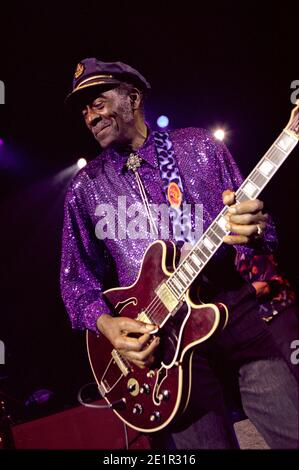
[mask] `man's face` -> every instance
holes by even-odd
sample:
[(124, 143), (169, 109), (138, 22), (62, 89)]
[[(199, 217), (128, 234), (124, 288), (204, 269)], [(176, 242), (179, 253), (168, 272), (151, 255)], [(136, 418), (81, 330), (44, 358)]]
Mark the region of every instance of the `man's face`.
[(104, 149), (111, 145), (125, 145), (130, 139), (134, 126), (134, 117), (130, 98), (131, 97), (125, 94), (120, 94), (115, 88), (101, 93), (95, 98), (93, 97), (83, 109), (82, 112), (83, 117), (88, 128), (93, 134), (95, 138), (101, 146)]

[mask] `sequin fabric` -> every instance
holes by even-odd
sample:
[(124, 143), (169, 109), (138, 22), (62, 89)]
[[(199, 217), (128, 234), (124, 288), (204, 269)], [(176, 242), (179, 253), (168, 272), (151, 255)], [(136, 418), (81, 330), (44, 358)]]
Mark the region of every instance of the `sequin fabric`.
[[(138, 275), (144, 251), (153, 240), (149, 232), (148, 237), (138, 238), (137, 228), (134, 238), (127, 237), (126, 232), (137, 222), (127, 217), (132, 216), (136, 207), (140, 209), (141, 199), (138, 187), (133, 172), (126, 169), (127, 154), (118, 153), (113, 149), (107, 149), (76, 174), (68, 189), (65, 201), (65, 211), (62, 246), (61, 283), (62, 296), (74, 328), (96, 330), (96, 320), (101, 314), (110, 312), (101, 293), (111, 287), (131, 285)], [(229, 188), (236, 190), (241, 183), (242, 177), (228, 150), (222, 142), (218, 141), (206, 130), (197, 128), (187, 128), (169, 131), (183, 184), (185, 198), (189, 204), (203, 204), (203, 226), (205, 230), (222, 208), (222, 192)], [(165, 204), (166, 198), (162, 185), (152, 132), (143, 145), (137, 150), (142, 162), (139, 172), (150, 203)], [(270, 224), (264, 234), (264, 241), (260, 243), (263, 249), (271, 250), (275, 240), (274, 228)], [(236, 247), (239, 253), (253, 254), (257, 247), (241, 246)], [(103, 216), (109, 221), (103, 226)], [(102, 236), (106, 229), (107, 237)]]
[(273, 254), (263, 255), (259, 254), (249, 257), (245, 253), (237, 254), (236, 261), (236, 265), (238, 270), (246, 280), (247, 280), (251, 283), (258, 281), (263, 281), (268, 283), (269, 289), (269, 293), (258, 298), (259, 302), (259, 314), (262, 319), (266, 321), (270, 321), (279, 313), (289, 306), (295, 304), (296, 300), (295, 292), (283, 273), (279, 270), (277, 262)]

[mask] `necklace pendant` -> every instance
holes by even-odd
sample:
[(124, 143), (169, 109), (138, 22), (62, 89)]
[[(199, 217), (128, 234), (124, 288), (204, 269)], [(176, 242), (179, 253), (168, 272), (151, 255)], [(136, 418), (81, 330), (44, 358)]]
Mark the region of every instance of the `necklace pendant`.
[(133, 171), (134, 172), (138, 171), (137, 170), (141, 165), (142, 159), (139, 155), (135, 153), (131, 153), (128, 158), (126, 164), (126, 165), (128, 169)]

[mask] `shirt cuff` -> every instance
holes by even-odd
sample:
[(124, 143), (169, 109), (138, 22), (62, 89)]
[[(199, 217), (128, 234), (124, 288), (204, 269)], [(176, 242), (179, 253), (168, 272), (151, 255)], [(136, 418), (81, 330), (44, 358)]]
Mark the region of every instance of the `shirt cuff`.
[(98, 300), (92, 303), (85, 308), (83, 314), (83, 319), (85, 328), (93, 331), (97, 333), (101, 333), (100, 332), (97, 327), (96, 322), (98, 318), (99, 317), (104, 314), (109, 314), (110, 312), (108, 307), (105, 302)]

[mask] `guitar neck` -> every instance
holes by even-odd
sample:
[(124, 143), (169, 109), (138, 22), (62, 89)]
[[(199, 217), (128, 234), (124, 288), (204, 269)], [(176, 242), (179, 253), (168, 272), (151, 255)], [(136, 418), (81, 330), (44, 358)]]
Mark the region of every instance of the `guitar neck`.
[[(167, 281), (168, 288), (179, 301), (198, 275), (221, 245), (223, 237), (229, 233), (225, 227), (227, 223), (225, 216), (228, 211), (228, 205), (224, 207), (195, 245), (190, 252)], [(292, 130), (284, 130), (265, 154), (236, 192), (236, 201), (239, 202), (250, 199), (256, 199), (286, 159), (298, 142), (298, 136)]]

